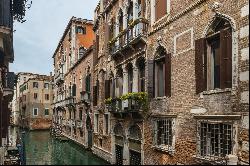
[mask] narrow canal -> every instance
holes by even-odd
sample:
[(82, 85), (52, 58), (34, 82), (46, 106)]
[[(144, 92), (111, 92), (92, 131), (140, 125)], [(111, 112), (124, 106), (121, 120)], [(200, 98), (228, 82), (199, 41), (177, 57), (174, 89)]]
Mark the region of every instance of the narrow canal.
[(60, 141), (53, 138), (51, 136), (49, 131), (26, 131), (25, 136), (25, 144), (26, 160), (26, 164), (29, 165), (108, 165), (108, 163), (94, 155), (91, 152), (84, 149), (71, 141)]

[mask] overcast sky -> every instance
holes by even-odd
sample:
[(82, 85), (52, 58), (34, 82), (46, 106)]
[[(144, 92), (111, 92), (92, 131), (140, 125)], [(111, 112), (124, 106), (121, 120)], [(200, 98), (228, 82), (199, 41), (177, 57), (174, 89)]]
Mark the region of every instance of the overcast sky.
[(15, 59), (14, 63), (10, 65), (10, 71), (19, 72), (29, 72), (41, 74), (49, 74), (53, 69), (53, 61), (52, 57), (54, 52), (61, 37), (71, 17), (74, 16), (93, 20), (94, 14), (94, 10), (99, 0), (33, 0), (32, 6), (26, 13), (25, 19), (28, 20), (24, 23), (14, 23), (14, 28), (17, 32), (14, 32), (14, 49)]

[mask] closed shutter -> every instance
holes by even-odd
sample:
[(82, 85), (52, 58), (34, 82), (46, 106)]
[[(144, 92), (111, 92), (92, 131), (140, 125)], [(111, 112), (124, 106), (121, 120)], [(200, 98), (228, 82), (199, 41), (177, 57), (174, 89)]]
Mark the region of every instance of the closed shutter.
[(155, 94), (154, 91), (155, 78), (154, 77), (154, 60), (148, 60), (148, 65), (147, 63), (148, 69), (148, 92), (149, 98), (154, 98), (155, 95), (153, 94)]
[(167, 0), (156, 0), (155, 3), (156, 3), (155, 6), (155, 13), (156, 11), (155, 15), (156, 21), (163, 17), (165, 14), (166, 16), (167, 10)]
[(93, 105), (96, 106), (97, 104), (97, 86), (93, 86)]
[(232, 36), (231, 29), (226, 29), (228, 30), (222, 30), (220, 34), (220, 64), (220, 85), (221, 89), (227, 88), (231, 88), (232, 86)]
[(76, 84), (73, 84), (72, 89), (72, 96), (76, 96)]
[(142, 8), (141, 13), (143, 19), (145, 16), (146, 4), (145, 0), (141, 0), (141, 6)]
[(195, 41), (195, 69), (196, 89), (196, 93), (198, 94), (202, 92), (207, 89), (207, 64), (206, 43), (206, 39), (202, 38)]
[(170, 97), (171, 95), (171, 54), (166, 54), (165, 61), (165, 96)]
[(109, 98), (110, 96), (110, 80), (105, 80), (105, 99)]

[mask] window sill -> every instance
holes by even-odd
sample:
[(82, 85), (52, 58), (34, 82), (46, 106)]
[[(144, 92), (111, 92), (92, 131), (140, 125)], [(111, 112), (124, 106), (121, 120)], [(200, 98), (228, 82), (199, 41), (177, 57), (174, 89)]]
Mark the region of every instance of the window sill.
[(167, 153), (172, 155), (173, 153), (174, 155), (174, 151), (172, 146), (158, 146), (154, 145), (156, 146), (152, 146), (153, 149)]
[(214, 94), (223, 93), (231, 92), (233, 90), (231, 88), (227, 88), (225, 89), (217, 89), (205, 91), (202, 92), (201, 95), (210, 95)]
[(226, 164), (226, 157), (222, 158), (223, 157), (219, 158), (221, 157), (213, 157), (203, 156), (205, 157), (194, 155), (193, 157), (197, 160), (201, 162), (206, 162), (208, 165), (208, 163), (211, 164)]
[(169, 97), (164, 96), (162, 97), (155, 97), (154, 100), (165, 100)]

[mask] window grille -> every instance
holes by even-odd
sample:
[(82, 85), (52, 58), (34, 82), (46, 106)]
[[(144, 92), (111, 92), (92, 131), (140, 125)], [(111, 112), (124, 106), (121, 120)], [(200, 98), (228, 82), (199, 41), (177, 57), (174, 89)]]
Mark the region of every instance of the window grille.
[(206, 158), (215, 158), (220, 159), (218, 158), (223, 158), (227, 155), (232, 153), (232, 124), (218, 123), (214, 123), (202, 122), (200, 125), (199, 133), (200, 135), (199, 139), (200, 145), (200, 156)]

